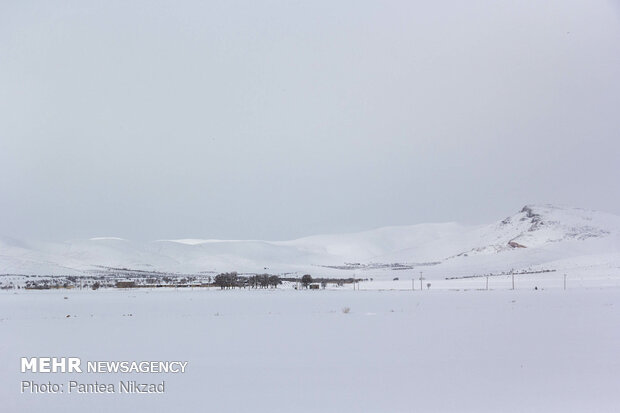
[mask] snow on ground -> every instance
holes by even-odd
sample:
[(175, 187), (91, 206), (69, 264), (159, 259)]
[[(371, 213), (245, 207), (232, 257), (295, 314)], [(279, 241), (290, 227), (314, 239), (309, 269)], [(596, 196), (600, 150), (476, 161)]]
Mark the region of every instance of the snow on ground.
[[(419, 273), (416, 277), (404, 278), (397, 280), (377, 280), (357, 283), (356, 288), (367, 291), (386, 290), (396, 291), (419, 290), (421, 286), (424, 291), (439, 290), (487, 290), (487, 277), (479, 277), (456, 279), (426, 279), (423, 274), (422, 285), (419, 281)], [(492, 276), (488, 276), (488, 290), (509, 290), (513, 288), (513, 278), (515, 290), (554, 289), (564, 289), (564, 273), (552, 272), (537, 274), (524, 274)], [(566, 272), (566, 285), (568, 289), (580, 288), (595, 289), (606, 287), (620, 288), (620, 275), (610, 275), (607, 271), (598, 269), (599, 271), (593, 270), (587, 273), (581, 272)]]
[[(546, 412), (615, 412), (620, 404), (620, 355), (620, 288), (583, 288), (572, 284), (567, 291), (556, 288), (534, 290), (524, 286), (514, 291), (499, 287), (490, 291), (469, 290), (387, 291), (354, 291), (350, 289), (312, 291), (278, 290), (196, 290), (0, 291), (0, 398), (5, 412), (158, 412), (181, 411), (243, 412)], [(190, 363), (186, 374), (169, 375), (35, 374), (19, 374), (20, 356), (75, 356), (88, 360), (186, 360)], [(166, 380), (165, 395), (92, 394), (88, 395), (20, 395), (20, 380), (108, 382), (131, 378), (155, 382)]]

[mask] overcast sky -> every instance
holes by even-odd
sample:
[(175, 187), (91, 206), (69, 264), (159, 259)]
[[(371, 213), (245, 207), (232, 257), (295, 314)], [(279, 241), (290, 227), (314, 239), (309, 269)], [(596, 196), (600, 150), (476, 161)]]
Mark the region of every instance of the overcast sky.
[(614, 1), (257, 1), (6, 1), (0, 2), (0, 235), (55, 240), (100, 236), (116, 236), (141, 240), (182, 237), (284, 239), (319, 233), (363, 230), (380, 226), (449, 221), (484, 224), (511, 214), (527, 203), (554, 203), (620, 213), (620, 6)]

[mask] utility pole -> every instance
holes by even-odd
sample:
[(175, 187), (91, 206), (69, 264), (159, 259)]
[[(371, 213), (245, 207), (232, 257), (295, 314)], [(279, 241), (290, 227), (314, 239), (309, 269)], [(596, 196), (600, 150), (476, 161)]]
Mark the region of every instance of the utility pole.
[(564, 290), (566, 290), (567, 274), (564, 274)]
[(424, 272), (420, 271), (420, 290), (423, 291), (423, 273)]
[(516, 289), (515, 288), (514, 278), (514, 274), (511, 274), (512, 280), (512, 290)]
[(489, 288), (489, 277), (487, 274), (486, 279), (486, 290), (490, 289)]
[(413, 276), (412, 281), (412, 291), (415, 291), (415, 279)]

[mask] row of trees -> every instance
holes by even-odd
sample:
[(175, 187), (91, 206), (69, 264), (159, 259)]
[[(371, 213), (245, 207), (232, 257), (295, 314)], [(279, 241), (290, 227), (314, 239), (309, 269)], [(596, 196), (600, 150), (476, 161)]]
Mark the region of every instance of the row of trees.
[(276, 288), (284, 281), (300, 283), (303, 288), (309, 288), (311, 284), (320, 284), (322, 288), (326, 287), (329, 282), (341, 286), (347, 283), (351, 283), (356, 280), (352, 279), (314, 278), (309, 274), (305, 274), (300, 278), (280, 278), (279, 276), (267, 274), (260, 274), (249, 276), (241, 276), (236, 272), (229, 272), (219, 274), (214, 278), (213, 285), (218, 286), (222, 289), (245, 288)]
[(267, 288), (272, 287), (274, 288), (283, 283), (279, 276), (267, 274), (262, 274), (250, 276), (239, 276), (237, 272), (220, 273), (215, 277), (213, 285), (220, 287), (222, 289), (229, 289), (238, 287), (241, 288)]

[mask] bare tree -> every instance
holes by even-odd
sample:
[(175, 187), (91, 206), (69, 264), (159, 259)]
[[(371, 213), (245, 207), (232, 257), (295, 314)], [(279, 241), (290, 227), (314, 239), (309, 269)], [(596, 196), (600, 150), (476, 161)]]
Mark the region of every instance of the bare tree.
[(305, 288), (308, 288), (309, 284), (313, 283), (313, 279), (311, 275), (310, 274), (306, 274), (302, 276), (301, 281), (301, 282)]

